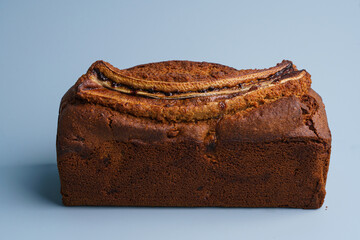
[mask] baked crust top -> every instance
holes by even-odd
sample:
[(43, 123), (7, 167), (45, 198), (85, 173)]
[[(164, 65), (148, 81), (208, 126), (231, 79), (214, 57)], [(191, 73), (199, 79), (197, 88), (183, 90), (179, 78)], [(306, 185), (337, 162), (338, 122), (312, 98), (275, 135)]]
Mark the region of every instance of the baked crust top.
[(221, 78), (239, 75), (239, 71), (231, 67), (219, 64), (204, 62), (182, 61), (165, 61), (163, 62), (151, 63), (135, 66), (128, 69), (119, 70), (123, 75), (131, 77), (140, 79), (156, 81), (175, 82), (190, 82), (213, 80), (221, 79)]
[(82, 76), (68, 93), (64, 96), (63, 103), (74, 100), (79, 100), (109, 107), (118, 111), (135, 116), (149, 118), (164, 122), (179, 122), (200, 121), (218, 118), (224, 115), (245, 112), (281, 98), (291, 96), (301, 96), (307, 93), (311, 85), (310, 74), (303, 70), (299, 70), (289, 61), (285, 60), (275, 66), (267, 69), (237, 70), (233, 68), (218, 64), (202, 62), (180, 61), (168, 61), (141, 65), (122, 70), (116, 68), (104, 61), (97, 61), (90, 67), (86, 74)]

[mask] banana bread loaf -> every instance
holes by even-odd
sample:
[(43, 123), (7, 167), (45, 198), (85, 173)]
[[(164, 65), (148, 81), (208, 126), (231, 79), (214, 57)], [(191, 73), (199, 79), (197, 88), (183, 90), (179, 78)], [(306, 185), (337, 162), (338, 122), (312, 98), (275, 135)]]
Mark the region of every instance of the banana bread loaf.
[(60, 106), (57, 137), (57, 160), (61, 183), (61, 191), (64, 205), (149, 206), (175, 206), (190, 207), (207, 206), (230, 207), (268, 207), (319, 208), (323, 205), (331, 146), (331, 136), (323, 103), (319, 95), (311, 89), (311, 76), (304, 70), (299, 70), (289, 61), (285, 60), (273, 67), (259, 70), (239, 70), (218, 64), (186, 61), (169, 61), (136, 66), (128, 69), (120, 70), (103, 61), (97, 61), (89, 69), (63, 97)]

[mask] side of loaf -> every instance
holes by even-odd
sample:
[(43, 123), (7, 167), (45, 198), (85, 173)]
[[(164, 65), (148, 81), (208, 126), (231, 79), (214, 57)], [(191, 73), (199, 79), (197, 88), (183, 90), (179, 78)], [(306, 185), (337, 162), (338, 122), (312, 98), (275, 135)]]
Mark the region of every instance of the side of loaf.
[(216, 64), (176, 61), (148, 64), (120, 71), (104, 61), (95, 63), (63, 97), (60, 108), (57, 138), (57, 159), (64, 205), (120, 206), (235, 207), (268, 207), (319, 208), (323, 204), (331, 147), (331, 135), (328, 127), (324, 105), (319, 95), (310, 88), (310, 75), (304, 70), (299, 71), (291, 62), (285, 61), (273, 68), (262, 70), (239, 70)]

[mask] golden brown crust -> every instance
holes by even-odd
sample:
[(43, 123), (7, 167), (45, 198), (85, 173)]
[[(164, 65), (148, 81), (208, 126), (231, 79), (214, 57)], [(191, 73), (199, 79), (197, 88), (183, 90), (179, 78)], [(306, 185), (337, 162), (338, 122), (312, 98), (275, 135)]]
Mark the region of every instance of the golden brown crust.
[[(287, 60), (268, 70), (238, 70), (217, 64), (176, 61), (148, 64), (121, 71), (102, 61), (93, 64), (90, 68), (64, 96), (60, 108), (57, 138), (57, 159), (64, 205), (167, 206), (268, 207), (320, 208), (323, 203), (331, 148), (331, 137), (322, 100), (310, 87), (311, 83), (310, 76), (305, 70), (299, 71)], [(202, 89), (210, 83), (215, 84), (219, 89)], [(171, 92), (178, 87), (184, 92)]]
[[(272, 68), (259, 70), (238, 70), (218, 64), (183, 61), (172, 61), (143, 65), (124, 70), (120, 70), (103, 61), (97, 61), (91, 66), (86, 74), (82, 76), (74, 87), (72, 96), (84, 101), (109, 107), (121, 112), (135, 116), (149, 118), (164, 122), (187, 122), (214, 119), (224, 115), (248, 111), (261, 105), (275, 101), (283, 97), (293, 96), (301, 96), (307, 93), (311, 85), (310, 75), (304, 70), (298, 71), (290, 61), (284, 61)], [(144, 76), (144, 72), (149, 72), (148, 76)]]
[(182, 61), (166, 61), (162, 62), (150, 63), (132, 67), (128, 69), (120, 70), (109, 65), (105, 62), (100, 62), (116, 72), (128, 77), (139, 79), (154, 81), (173, 82), (205, 81), (210, 80), (215, 80), (220, 78), (233, 76), (238, 74), (239, 71), (233, 68), (219, 64), (204, 62)]
[(59, 118), (57, 149), (63, 199), (65, 205), (160, 206), (273, 207), (320, 208), (324, 200), (326, 179), (329, 162), (331, 139), (322, 101), (312, 89), (300, 98), (294, 96), (284, 97), (274, 102), (254, 108), (244, 113), (240, 112), (217, 119), (197, 122), (164, 123), (147, 118), (139, 118), (103, 106), (80, 102), (66, 105)]

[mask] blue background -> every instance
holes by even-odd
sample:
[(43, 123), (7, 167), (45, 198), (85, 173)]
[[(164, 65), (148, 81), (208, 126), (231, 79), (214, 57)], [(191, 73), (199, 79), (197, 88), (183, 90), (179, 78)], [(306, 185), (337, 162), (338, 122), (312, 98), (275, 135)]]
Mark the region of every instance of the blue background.
[[(0, 3), (0, 223), (0, 239), (86, 239), (213, 239), (291, 239), (360, 239), (360, 209), (358, 205), (360, 198), (359, 178), (360, 156), (359, 130), (360, 46), (360, 0), (336, 1), (224, 1), (67, 1), (2, 1)], [(300, 68), (305, 68), (312, 74), (313, 88), (323, 97), (333, 137), (333, 146), (327, 186), (327, 196), (323, 207), (318, 210), (276, 209), (223, 209), (149, 208), (65, 207), (61, 205), (60, 187), (56, 165), (55, 143), (58, 109), (61, 97), (94, 61), (102, 58), (120, 69), (143, 63), (175, 59), (216, 62), (238, 68), (262, 68), (272, 66), (284, 59), (290, 59)]]

